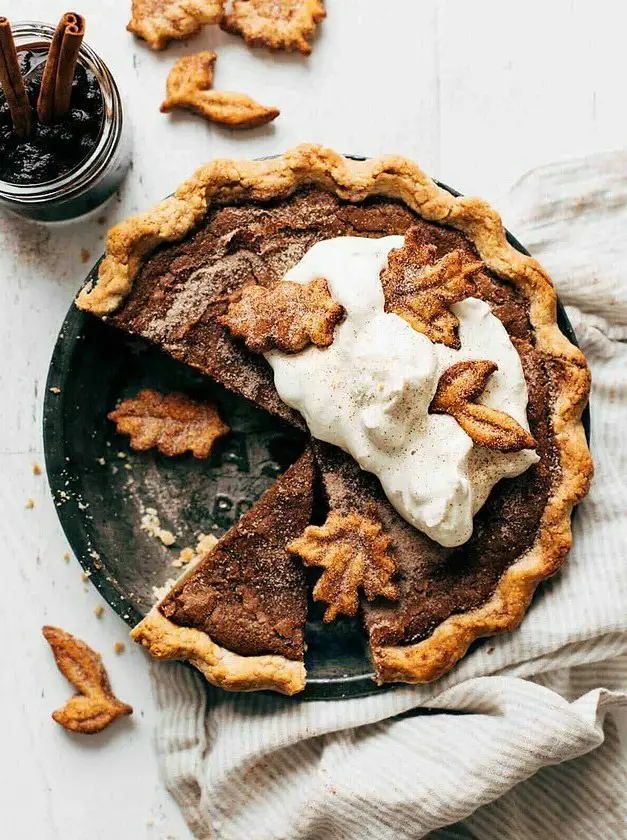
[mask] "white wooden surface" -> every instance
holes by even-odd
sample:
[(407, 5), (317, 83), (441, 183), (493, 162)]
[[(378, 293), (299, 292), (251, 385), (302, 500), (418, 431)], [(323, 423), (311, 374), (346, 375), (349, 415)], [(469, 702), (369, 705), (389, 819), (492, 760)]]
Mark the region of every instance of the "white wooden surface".
[[(166, 195), (202, 161), (217, 155), (249, 157), (278, 152), (302, 141), (320, 141), (342, 151), (367, 154), (398, 152), (415, 158), (427, 171), (465, 192), (478, 193), (497, 204), (499, 196), (528, 168), (562, 157), (625, 146), (627, 117), (623, 91), (627, 68), (624, 34), (627, 15), (614, 0), (529, 0), (518, 7), (498, 0), (328, 0), (328, 16), (310, 59), (248, 51), (238, 39), (210, 29), (189, 43), (155, 55), (125, 32), (130, 1), (81, 0), (77, 7), (88, 18), (88, 40), (114, 71), (134, 123), (135, 166), (120, 196), (105, 209), (106, 226), (95, 220), (45, 228), (0, 213), (0, 501), (4, 524), (0, 662), (0, 816), (3, 836), (14, 840), (186, 838), (190, 835), (159, 779), (152, 747), (153, 704), (144, 654), (129, 645), (122, 657), (113, 655), (114, 642), (125, 638), (126, 628), (108, 608), (100, 621), (93, 615), (100, 596), (82, 580), (77, 561), (63, 562), (66, 546), (44, 476), (33, 476), (32, 463), (42, 464), (41, 407), (48, 362), (61, 320), (90, 264), (102, 250), (105, 227)], [(48, 621), (76, 633), (102, 652), (116, 691), (136, 708), (135, 715), (96, 737), (71, 736), (50, 721), (50, 712), (68, 698), (68, 686), (56, 670), (39, 628)], [(283, 110), (275, 125), (239, 135), (213, 127), (190, 115), (166, 117), (158, 113), (167, 71), (176, 57), (208, 46), (219, 52), (215, 87), (244, 91)], [(0, 11), (13, 19), (56, 20), (66, 7), (55, 0), (10, 0)], [(24, 508), (28, 496), (36, 500), (33, 510)], [(87, 263), (81, 257), (81, 248), (91, 253)]]

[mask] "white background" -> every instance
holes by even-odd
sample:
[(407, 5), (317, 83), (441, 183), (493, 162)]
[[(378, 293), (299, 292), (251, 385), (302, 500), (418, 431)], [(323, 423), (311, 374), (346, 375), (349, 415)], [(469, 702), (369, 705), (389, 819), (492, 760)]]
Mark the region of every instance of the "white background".
[[(126, 638), (127, 627), (106, 607), (101, 620), (93, 615), (100, 596), (82, 578), (77, 562), (64, 563), (65, 543), (44, 477), (33, 476), (32, 463), (42, 464), (41, 407), (48, 363), (60, 323), (90, 265), (102, 251), (105, 227), (167, 195), (202, 162), (213, 156), (254, 156), (280, 152), (301, 141), (320, 141), (340, 151), (369, 155), (393, 152), (409, 155), (431, 174), (463, 191), (480, 194), (498, 206), (500, 196), (526, 169), (558, 158), (625, 146), (627, 123), (624, 89), (627, 67), (624, 37), (627, 14), (615, 0), (530, 0), (517, 6), (498, 0), (327, 0), (328, 15), (309, 59), (249, 51), (239, 39), (211, 27), (191, 42), (154, 54), (125, 31), (130, 0), (80, 0), (76, 7), (88, 20), (87, 42), (106, 60), (118, 81), (134, 126), (135, 166), (120, 196), (101, 213), (106, 219), (45, 228), (0, 213), (0, 502), (5, 526), (1, 555), (3, 590), (0, 611), (0, 834), (8, 840), (190, 838), (175, 806), (160, 782), (152, 747), (153, 704), (144, 654), (130, 645), (122, 656), (114, 656), (113, 643)], [(71, 736), (50, 720), (50, 712), (68, 699), (70, 688), (56, 670), (40, 629), (44, 623), (55, 623), (85, 639), (102, 653), (117, 694), (135, 706), (135, 715), (92, 737)], [(205, 48), (218, 51), (215, 88), (243, 91), (283, 111), (274, 125), (234, 134), (189, 115), (164, 116), (159, 113), (167, 71), (178, 56)], [(50, 0), (9, 0), (0, 11), (14, 20), (35, 19), (55, 22), (66, 7)], [(24, 509), (28, 496), (36, 500), (33, 510)]]

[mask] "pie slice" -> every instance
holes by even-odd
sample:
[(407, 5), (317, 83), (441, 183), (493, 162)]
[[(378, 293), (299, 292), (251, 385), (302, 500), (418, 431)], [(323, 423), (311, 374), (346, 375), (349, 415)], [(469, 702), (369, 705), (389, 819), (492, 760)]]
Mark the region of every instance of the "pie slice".
[[(387, 308), (381, 315), (403, 325), (408, 342), (421, 341), (428, 354), (449, 354), (445, 370), (463, 362), (486, 374), (465, 400), (434, 400), (437, 381), (419, 410), (470, 446), (478, 464), (486, 462), (487, 426), (505, 429), (503, 413), (525, 448), (533, 441), (539, 460), (520, 474), (497, 481), (470, 522), (472, 536), (454, 549), (433, 541), (392, 508), (377, 478), (361, 471), (350, 455), (321, 444), (316, 449), (329, 506), (362, 529), (360, 539), (344, 536), (353, 556), (342, 567), (338, 559), (319, 594), (335, 594), (336, 608), (353, 610), (357, 589), (362, 612), (379, 681), (427, 682), (448, 670), (476, 638), (513, 628), (522, 620), (537, 584), (560, 569), (571, 543), (570, 514), (587, 492), (593, 470), (580, 418), (589, 394), (590, 374), (582, 353), (563, 336), (556, 322), (556, 295), (549, 278), (536, 261), (511, 247), (496, 212), (479, 199), (450, 195), (408, 160), (393, 156), (355, 162), (318, 146), (304, 145), (274, 159), (262, 161), (211, 160), (162, 204), (111, 229), (97, 281), (81, 291), (76, 304), (127, 332), (144, 337), (178, 359), (209, 374), (230, 389), (302, 429), (303, 418), (280, 399), (267, 358), (246, 347), (245, 338), (258, 350), (273, 346), (272, 335), (249, 336), (251, 324), (229, 331), (250, 300), (276, 301), (273, 289), (322, 242), (351, 236), (370, 241), (395, 235), (396, 263), (381, 281)], [(498, 328), (498, 345), (514, 358), (519, 394), (527, 392), (526, 406), (517, 416), (490, 402), (508, 370), (490, 354), (464, 356), (467, 301)], [(238, 658), (276, 656), (302, 669), (302, 662), (286, 648), (249, 650), (211, 625), (199, 631), (163, 612), (179, 589), (147, 618), (149, 627), (177, 627)], [(333, 354), (336, 341), (353, 316), (338, 296), (346, 316), (329, 333), (332, 342), (288, 353), (291, 365), (312, 354)], [(434, 342), (416, 318), (426, 300), (432, 320), (448, 322), (454, 341)], [(376, 439), (381, 415), (400, 428), (405, 414), (395, 409), (393, 392), (388, 412), (367, 412), (367, 434)], [(365, 398), (376, 400), (386, 390), (387, 350), (383, 348), (381, 370), (374, 371), (383, 389), (375, 394), (365, 377)], [(366, 570), (360, 546), (368, 535), (381, 547)], [(333, 527), (316, 533), (315, 565), (330, 568), (318, 549)], [(523, 455), (509, 441), (496, 456)], [(262, 311), (256, 322), (276, 326), (271, 312)], [(346, 599), (340, 582), (351, 577), (354, 592)], [(247, 549), (239, 569), (257, 568)], [(316, 275), (333, 294), (334, 282), (322, 272)], [(165, 655), (184, 655), (174, 642)], [(430, 282), (444, 274), (447, 295), (441, 285)], [(371, 344), (365, 342), (363, 358), (367, 360)], [(256, 284), (261, 292), (242, 291)]]
[(304, 630), (307, 608), (307, 589), (303, 567), (286, 550), (286, 545), (304, 530), (311, 518), (314, 474), (312, 453), (308, 449), (296, 463), (281, 476), (273, 486), (173, 588), (132, 631), (131, 635), (157, 658), (187, 660), (201, 671), (209, 682), (230, 690), (272, 689), (285, 694), (293, 694), (303, 689), (305, 682), (304, 651)]

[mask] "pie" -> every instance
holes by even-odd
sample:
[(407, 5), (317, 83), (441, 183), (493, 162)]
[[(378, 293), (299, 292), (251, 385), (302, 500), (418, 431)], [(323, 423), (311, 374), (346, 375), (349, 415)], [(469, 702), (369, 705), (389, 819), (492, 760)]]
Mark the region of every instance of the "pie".
[(394, 156), (355, 162), (319, 146), (303, 145), (275, 159), (256, 162), (213, 160), (157, 207), (112, 228), (96, 283), (81, 290), (76, 303), (122, 330), (142, 337), (312, 437), (310, 449), (132, 632), (156, 657), (188, 659), (216, 684), (241, 690), (265, 687), (291, 694), (304, 686), (303, 641), (308, 585), (303, 566), (319, 567), (313, 597), (326, 603), (326, 618), (360, 613), (379, 682), (428, 682), (450, 669), (475, 639), (512, 629), (520, 623), (539, 583), (560, 569), (571, 543), (570, 512), (587, 493), (593, 470), (581, 421), (591, 382), (584, 356), (556, 326), (556, 291), (538, 263), (509, 245), (498, 215), (480, 199), (451, 196), (408, 160)]

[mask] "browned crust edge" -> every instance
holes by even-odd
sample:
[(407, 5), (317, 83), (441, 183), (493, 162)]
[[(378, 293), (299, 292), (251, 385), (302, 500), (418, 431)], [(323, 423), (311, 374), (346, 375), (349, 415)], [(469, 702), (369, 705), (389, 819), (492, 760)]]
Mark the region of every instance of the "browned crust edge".
[(183, 627), (175, 624), (161, 614), (156, 605), (141, 622), (133, 628), (130, 634), (133, 639), (146, 647), (154, 658), (165, 660), (185, 660), (198, 669), (210, 683), (223, 689), (235, 691), (272, 690), (291, 696), (305, 687), (305, 668), (303, 662), (294, 661), (278, 655), (244, 656), (229, 651), (219, 646), (205, 633), (196, 629)]
[(520, 253), (508, 243), (499, 215), (485, 202), (475, 197), (454, 197), (431, 181), (414, 163), (400, 156), (386, 156), (361, 162), (350, 160), (328, 149), (314, 145), (301, 145), (277, 158), (265, 161), (214, 160), (200, 168), (173, 196), (146, 213), (131, 218), (114, 227), (108, 234), (106, 256), (100, 268), (97, 284), (83, 288), (77, 299), (78, 307), (104, 317), (117, 309), (129, 292), (143, 259), (159, 244), (180, 240), (202, 220), (212, 200), (265, 200), (287, 196), (303, 185), (312, 183), (355, 203), (373, 195), (399, 199), (423, 218), (459, 229), (472, 241), (485, 264), (499, 276), (513, 283), (528, 300), (536, 344), (552, 371), (553, 398), (551, 419), (562, 476), (548, 500), (534, 547), (504, 573), (491, 599), (478, 609), (448, 618), (425, 640), (413, 645), (372, 649), (378, 682), (400, 681), (418, 683), (434, 680), (452, 667), (475, 639), (515, 628), (521, 622), (537, 585), (559, 569), (572, 543), (570, 517), (573, 506), (587, 494), (593, 469), (580, 417), (589, 395), (590, 374), (583, 354), (561, 333), (556, 322), (556, 294), (548, 276), (535, 260)]

